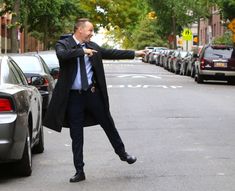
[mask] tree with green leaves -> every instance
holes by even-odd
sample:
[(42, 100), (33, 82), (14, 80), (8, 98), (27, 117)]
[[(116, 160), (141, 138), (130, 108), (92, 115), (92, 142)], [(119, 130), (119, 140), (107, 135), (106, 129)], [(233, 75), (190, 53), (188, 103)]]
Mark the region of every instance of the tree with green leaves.
[[(204, 18), (209, 17), (210, 10), (209, 12), (209, 10), (211, 2), (210, 0), (200, 0), (196, 1), (192, 0), (167, 0), (163, 1), (159, 0), (148, 0), (148, 1), (150, 5), (156, 12), (159, 24), (163, 30), (163, 34), (165, 38), (170, 35), (175, 35), (173, 36), (179, 35), (181, 34), (183, 27), (187, 27), (191, 25), (193, 23), (197, 21), (199, 25), (200, 18)], [(176, 48), (176, 39), (175, 37), (174, 48)]]
[(21, 0), (1, 0), (0, 3), (2, 6), (2, 8), (0, 14), (1, 16), (7, 13), (7, 12), (12, 14), (12, 23), (8, 26), (5, 27), (9, 27), (11, 30), (11, 52), (15, 52), (14, 53), (18, 52), (19, 47), (18, 40), (18, 29), (20, 25), (20, 14)]
[[(47, 50), (56, 40), (62, 34), (67, 31), (72, 31), (74, 21), (77, 16), (82, 16), (87, 14), (79, 8), (79, 2), (76, 0), (1, 0), (0, 3), (4, 5), (0, 15), (2, 15), (8, 12), (8, 13), (12, 14), (11, 33), (11, 52), (18, 52), (18, 47), (17, 32), (19, 28), (24, 32), (27, 37), (28, 33), (40, 40), (44, 42), (44, 49)], [(27, 38), (25, 38), (25, 46), (27, 50)]]
[(221, 13), (222, 11), (223, 16), (225, 19), (229, 19), (230, 21), (235, 18), (235, 1), (233, 0), (215, 0), (220, 7), (221, 9)]
[(161, 29), (159, 28), (158, 21), (157, 19), (149, 19), (147, 16), (141, 20), (138, 25), (138, 29), (137, 27), (133, 34), (133, 48), (138, 49), (142, 49), (146, 47), (147, 46), (162, 46), (167, 47), (167, 42), (166, 38), (165, 40), (158, 34), (161, 34)]
[(121, 42), (124, 48), (130, 47), (133, 40), (132, 35), (133, 30), (135, 29), (140, 19), (145, 12), (146, 2), (141, 0), (127, 0), (129, 1), (123, 0), (89, 0), (81, 2), (81, 7), (87, 12), (90, 19), (97, 27), (102, 27), (109, 31), (111, 35), (115, 37), (115, 39)]

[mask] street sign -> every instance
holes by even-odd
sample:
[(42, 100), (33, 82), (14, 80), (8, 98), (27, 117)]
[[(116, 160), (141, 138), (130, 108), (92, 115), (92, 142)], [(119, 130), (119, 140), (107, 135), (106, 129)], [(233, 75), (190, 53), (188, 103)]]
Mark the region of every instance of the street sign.
[(228, 28), (234, 33), (235, 33), (235, 18), (228, 24)]
[(188, 28), (185, 28), (183, 31), (182, 35), (183, 39), (188, 41), (193, 39), (192, 31)]

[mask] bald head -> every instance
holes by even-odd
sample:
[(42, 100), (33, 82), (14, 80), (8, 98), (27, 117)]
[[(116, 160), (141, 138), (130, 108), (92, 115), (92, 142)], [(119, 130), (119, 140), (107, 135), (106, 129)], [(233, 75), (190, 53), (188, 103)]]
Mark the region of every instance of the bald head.
[(89, 22), (91, 21), (87, 18), (80, 18), (82, 19), (78, 19), (75, 24), (74, 27), (74, 32), (76, 32), (76, 30), (80, 27), (84, 28), (87, 22), (91, 23)]
[(78, 40), (80, 40), (78, 41), (82, 43), (85, 42), (89, 42), (91, 37), (93, 36), (94, 29), (93, 25), (90, 21), (89, 19), (85, 18), (81, 18), (80, 20), (79, 18), (75, 24), (74, 29), (74, 34), (77, 39)]

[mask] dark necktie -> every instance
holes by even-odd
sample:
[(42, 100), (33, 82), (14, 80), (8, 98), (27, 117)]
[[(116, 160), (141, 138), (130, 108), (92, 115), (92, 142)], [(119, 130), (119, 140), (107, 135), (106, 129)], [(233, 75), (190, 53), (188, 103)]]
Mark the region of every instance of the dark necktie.
[[(80, 66), (81, 82), (82, 90), (87, 90), (89, 85), (88, 86), (88, 81), (86, 69), (85, 63), (84, 56), (80, 56), (82, 57), (79, 57), (80, 62)], [(81, 47), (83, 47), (86, 45), (81, 45)]]

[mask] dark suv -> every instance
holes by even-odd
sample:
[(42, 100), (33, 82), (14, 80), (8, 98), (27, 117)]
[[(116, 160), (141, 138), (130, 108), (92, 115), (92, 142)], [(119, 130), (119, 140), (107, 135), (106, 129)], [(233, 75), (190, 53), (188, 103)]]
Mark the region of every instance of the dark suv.
[(200, 54), (195, 63), (195, 80), (199, 83), (203, 83), (204, 80), (227, 80), (228, 82), (229, 83), (234, 84), (235, 82), (235, 48), (231, 46), (219, 45), (206, 45), (202, 50)]

